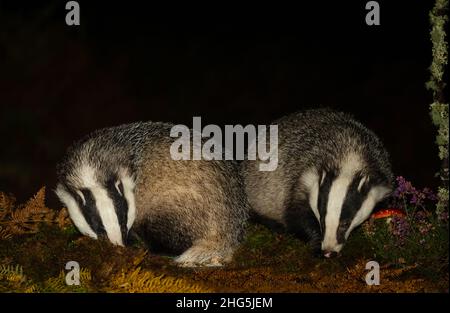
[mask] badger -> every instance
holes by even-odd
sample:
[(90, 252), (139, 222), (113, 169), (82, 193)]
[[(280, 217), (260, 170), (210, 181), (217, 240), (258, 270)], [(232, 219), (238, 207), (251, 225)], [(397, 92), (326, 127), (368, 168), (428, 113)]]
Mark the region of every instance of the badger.
[(270, 226), (286, 231), (306, 240), (312, 245), (314, 252), (327, 258), (339, 255), (352, 230), (368, 218), (376, 204), (386, 198), (391, 193), (393, 177), (388, 154), (379, 138), (350, 115), (328, 109), (315, 109), (296, 113), (280, 118), (274, 122), (279, 127), (278, 166), (275, 171), (258, 171), (260, 161), (244, 160), (241, 165), (241, 169), (247, 195), (254, 215), (256, 219)]
[(238, 166), (234, 161), (206, 160), (189, 161), (171, 159), (170, 148), (173, 140), (170, 136), (171, 124), (160, 122), (137, 122), (120, 126), (98, 130), (72, 145), (68, 150), (62, 162), (57, 165), (58, 182), (55, 191), (60, 200), (68, 209), (71, 219), (80, 232), (95, 239), (103, 237), (116, 245), (125, 246), (134, 235), (143, 240), (151, 250), (179, 255), (174, 260), (181, 266), (220, 266), (230, 261), (234, 251), (244, 236), (244, 230), (249, 212), (249, 208)]

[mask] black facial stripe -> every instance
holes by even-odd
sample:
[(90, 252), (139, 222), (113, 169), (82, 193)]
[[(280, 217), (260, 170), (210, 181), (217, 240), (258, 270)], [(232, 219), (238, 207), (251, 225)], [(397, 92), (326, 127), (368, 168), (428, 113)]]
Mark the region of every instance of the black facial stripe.
[(116, 180), (109, 180), (107, 183), (106, 188), (108, 192), (108, 196), (112, 199), (120, 227), (123, 241), (125, 244), (126, 240), (128, 231), (127, 227), (128, 213), (128, 205), (126, 199), (124, 195), (124, 190), (121, 182), (119, 183), (118, 188), (122, 194), (120, 194), (116, 187)]
[(83, 200), (80, 195), (67, 185), (65, 183), (64, 186), (68, 193), (74, 198), (78, 205), (83, 216), (90, 227), (98, 236), (106, 234), (104, 227), (98, 212), (94, 198), (91, 191), (87, 189), (81, 189), (85, 202)]
[(325, 232), (325, 217), (327, 208), (328, 198), (331, 187), (332, 184), (336, 176), (334, 172), (332, 171), (328, 171), (330, 172), (327, 172), (322, 184), (319, 188), (318, 201), (318, 209), (320, 216), (320, 223), (322, 230), (323, 235)]
[(89, 225), (94, 232), (98, 235), (106, 235), (106, 232), (100, 216), (96, 204), (95, 199), (90, 189), (81, 189), (81, 190), (86, 202), (84, 206), (81, 202), (80, 208), (83, 215)]
[(361, 207), (367, 196), (368, 192), (371, 188), (365, 182), (358, 192), (358, 187), (363, 177), (362, 175), (355, 175), (354, 179), (353, 179), (348, 188), (346, 196), (343, 205), (340, 218), (339, 225), (337, 232), (337, 240), (339, 244), (345, 243), (345, 234), (350, 226), (355, 216)]
[(78, 205), (83, 216), (90, 227), (93, 231), (95, 233), (99, 236), (106, 235), (106, 231), (102, 222), (96, 206), (95, 199), (92, 193), (89, 189), (79, 189), (83, 195), (85, 201), (84, 202), (80, 195), (67, 185), (65, 183), (64, 186), (68, 193), (74, 198)]

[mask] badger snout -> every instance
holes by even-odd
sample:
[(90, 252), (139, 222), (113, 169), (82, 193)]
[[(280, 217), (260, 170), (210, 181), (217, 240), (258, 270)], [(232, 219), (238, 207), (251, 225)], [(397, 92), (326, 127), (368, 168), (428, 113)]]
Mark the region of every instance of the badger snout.
[(340, 253), (335, 251), (323, 251), (323, 256), (326, 258), (334, 258), (340, 256)]
[(321, 248), (323, 257), (327, 258), (331, 258), (338, 257), (343, 247), (343, 244), (339, 244), (335, 242), (334, 244), (330, 244), (325, 242), (322, 242), (322, 246)]

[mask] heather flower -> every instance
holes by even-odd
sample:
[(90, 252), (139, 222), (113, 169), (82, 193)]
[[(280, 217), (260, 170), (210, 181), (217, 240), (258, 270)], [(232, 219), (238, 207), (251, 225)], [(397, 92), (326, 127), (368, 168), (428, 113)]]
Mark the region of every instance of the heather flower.
[(419, 229), (420, 234), (425, 235), (427, 235), (430, 231), (434, 229), (433, 225), (431, 223), (425, 222), (427, 223), (424, 223), (420, 225), (419, 225), (418, 229)]
[(414, 190), (414, 191), (412, 194), (410, 201), (410, 203), (415, 205), (418, 206), (422, 206), (423, 204), (423, 199), (424, 201), (426, 197), (425, 194), (417, 190)]
[(399, 245), (403, 245), (410, 232), (410, 226), (406, 218), (401, 216), (394, 216), (391, 220), (391, 231), (393, 235), (397, 238), (397, 242)]
[[(398, 215), (394, 216), (387, 220), (389, 231), (391, 235), (391, 242), (395, 245), (396, 249), (406, 249), (411, 245), (420, 245), (425, 248), (430, 246), (431, 238), (436, 237), (436, 231), (437, 227), (435, 221), (435, 217), (442, 223), (448, 222), (449, 216), (448, 211), (442, 212), (436, 212), (429, 211), (438, 199), (435, 193), (429, 188), (418, 189), (413, 186), (411, 182), (407, 181), (403, 176), (396, 177), (396, 187), (391, 198), (390, 208), (400, 209), (405, 212), (406, 216)], [(368, 227), (366, 233), (373, 234), (374, 232)]]
[(411, 182), (407, 181), (404, 177), (400, 176), (399, 175), (396, 179), (397, 185), (398, 185), (395, 191), (394, 192), (394, 197), (399, 198), (403, 198), (406, 196), (405, 195), (409, 194), (414, 187), (412, 186)]
[(432, 192), (430, 188), (425, 187), (423, 190), (419, 190), (414, 187), (411, 182), (407, 181), (403, 176), (398, 176), (396, 179), (397, 187), (393, 193), (393, 197), (394, 205), (398, 207), (404, 207), (408, 203), (413, 205), (416, 207), (423, 207), (426, 200), (437, 201), (437, 196)]

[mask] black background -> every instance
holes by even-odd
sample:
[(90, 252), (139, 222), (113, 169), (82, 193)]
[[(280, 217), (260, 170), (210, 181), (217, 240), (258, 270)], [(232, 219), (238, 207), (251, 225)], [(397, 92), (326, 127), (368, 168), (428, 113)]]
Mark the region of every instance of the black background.
[[(13, 306), (18, 309), (41, 308), (48, 312), (80, 312), (83, 308), (87, 308), (98, 311), (111, 310), (132, 311), (145, 310), (158, 311), (163, 310), (177, 312), (256, 312), (303, 311), (310, 308), (318, 308), (331, 311), (339, 307), (345, 308), (346, 312), (379, 312), (387, 308), (397, 311), (413, 311), (418, 308), (428, 308), (432, 305), (443, 307), (447, 307), (450, 299), (447, 294), (326, 294), (289, 294), (283, 293), (271, 294), (267, 293), (263, 294), (248, 293), (244, 294), (235, 293), (223, 294), (109, 294), (50, 294), (0, 294), (1, 304)], [(256, 308), (252, 310), (248, 308), (211, 306), (207, 311), (196, 308), (176, 308), (177, 301), (184, 298), (191, 300), (208, 300), (221, 303), (221, 298), (272, 298), (272, 308)]]
[(13, 193), (21, 200), (25, 200), (42, 186), (55, 187), (55, 164), (59, 161), (68, 145), (94, 129), (139, 120), (170, 121), (191, 126), (193, 116), (202, 116), (202, 124), (268, 124), (276, 118), (301, 109), (326, 106), (351, 113), (380, 136), (390, 153), (395, 174), (404, 176), (420, 187), (437, 185), (435, 174), (440, 166), (434, 142), (435, 132), (428, 114), (432, 94), (425, 89), (431, 57), (428, 14), (433, 1), (380, 1), (381, 26), (365, 25), (365, 1), (323, 1), (282, 4), (275, 2), (246, 4), (227, 2), (184, 4), (169, 1), (163, 6), (144, 1), (79, 1), (81, 9), (81, 25), (69, 27), (65, 23), (65, 1), (0, 1), (0, 190)]

